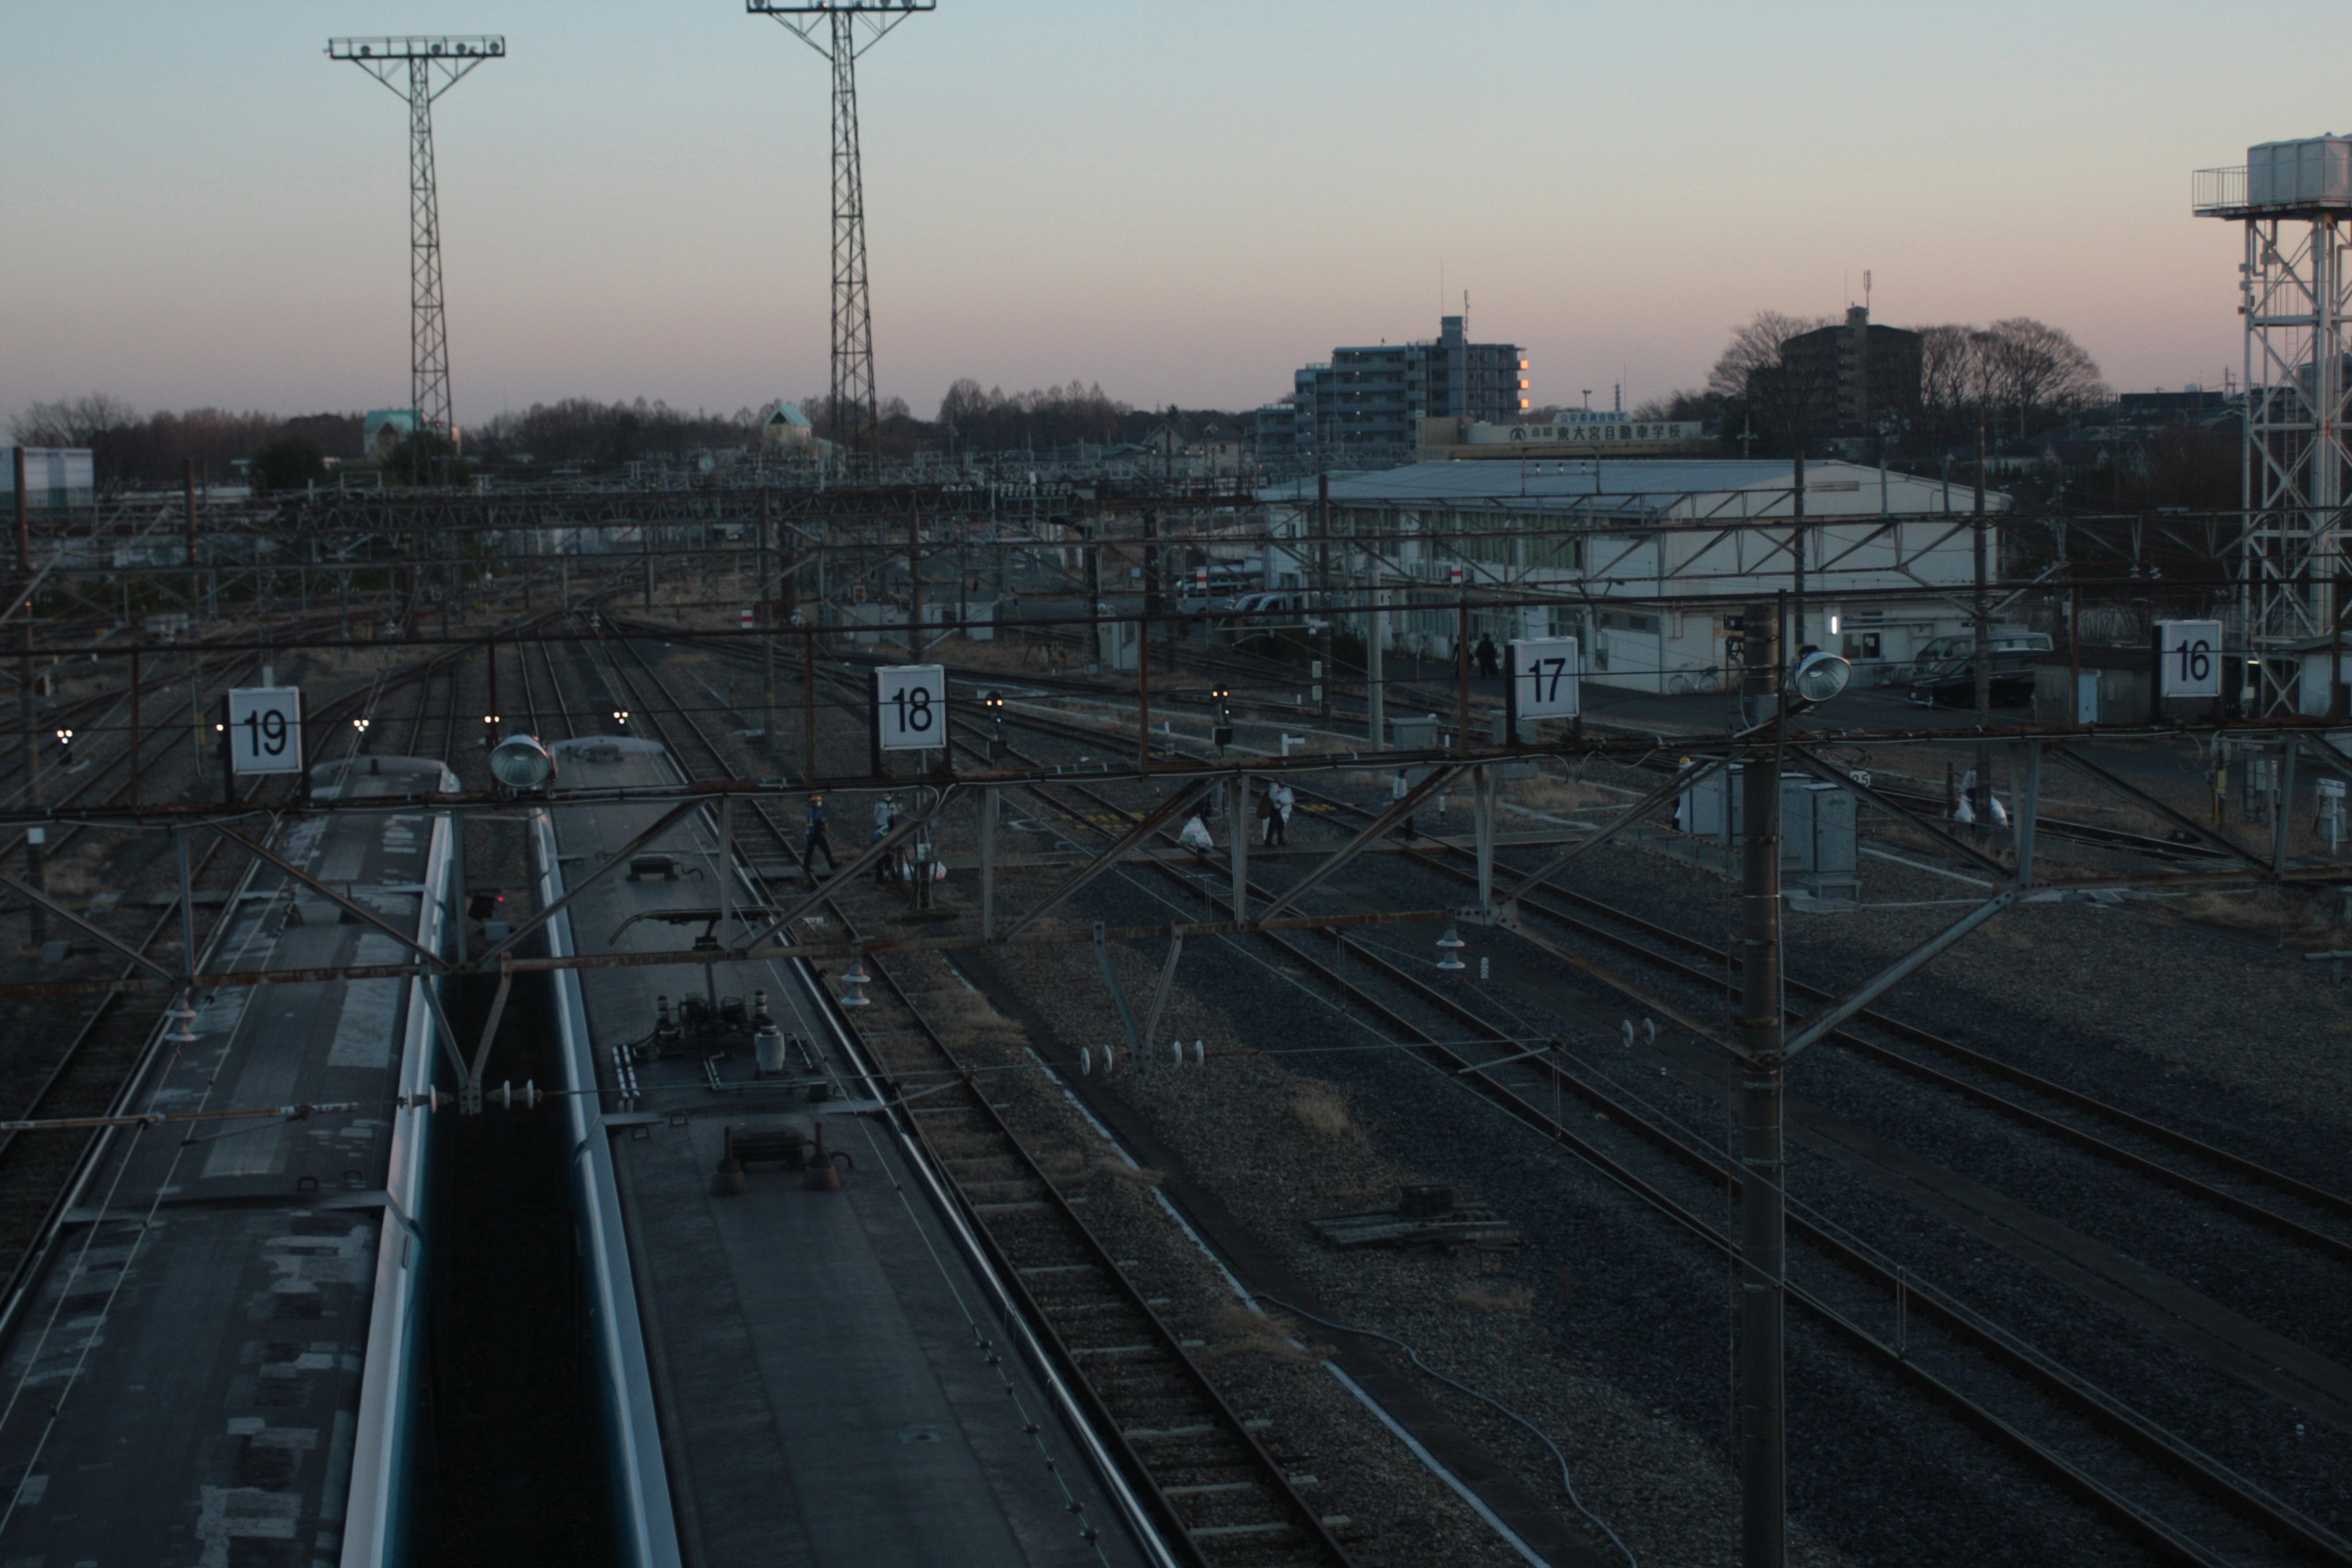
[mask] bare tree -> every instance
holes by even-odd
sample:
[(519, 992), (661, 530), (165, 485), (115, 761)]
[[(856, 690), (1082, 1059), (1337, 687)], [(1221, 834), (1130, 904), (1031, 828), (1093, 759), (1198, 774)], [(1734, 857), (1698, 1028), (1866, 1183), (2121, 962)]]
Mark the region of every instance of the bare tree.
[(122, 400), (98, 392), (78, 397), (34, 402), (11, 420), (11, 436), (19, 444), (30, 447), (87, 447), (95, 446), (101, 437), (136, 423), (138, 416), (134, 409)]
[(1790, 339), (1833, 323), (1831, 318), (1792, 316), (1772, 310), (1760, 310), (1744, 326), (1735, 329), (1731, 342), (1710, 372), (1706, 390), (1730, 400), (1748, 396), (1750, 377), (1757, 372), (1779, 367), (1783, 347)]
[(2029, 418), (2035, 415), (2057, 416), (2069, 409), (2103, 400), (2107, 393), (2095, 361), (2065, 331), (2031, 318), (2019, 317), (1995, 321), (1983, 334), (1987, 406), (2016, 411), (2019, 436), (2026, 435)]

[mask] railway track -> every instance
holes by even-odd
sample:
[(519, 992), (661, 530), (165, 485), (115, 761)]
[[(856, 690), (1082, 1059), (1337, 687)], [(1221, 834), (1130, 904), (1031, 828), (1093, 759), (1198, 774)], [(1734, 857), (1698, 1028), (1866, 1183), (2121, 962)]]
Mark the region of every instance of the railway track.
[[(883, 1006), (836, 1017), (887, 1082), (910, 1079), (940, 1086), (903, 1110), (907, 1125), (999, 1267), (1066, 1382), (1079, 1392), (1097, 1432), (1183, 1561), (1210, 1568), (1286, 1568), (1349, 1563), (1334, 1528), (1307, 1500), (1261, 1427), (1228, 1404), (1175, 1331), (1030, 1151), (1005, 1109), (992, 1100), (890, 967), (869, 958)], [(740, 773), (630, 637), (607, 642), (605, 677), (614, 692), (677, 756), (729, 779)], [(735, 822), (788, 862), (793, 844), (762, 801), (750, 799)], [(859, 936), (849, 889), (837, 887), (824, 908), (852, 941)]]
[[(2352, 1543), (1944, 1290), (1918, 1279), (1856, 1238), (1799, 1214), (1791, 1234), (1838, 1276), (1826, 1289), (1792, 1285), (1792, 1300), (1874, 1361), (1900, 1371), (2166, 1557), (2190, 1563), (2352, 1562)], [(1675, 1192), (1695, 1176), (1714, 1194), (1737, 1186), (1738, 1172), (1716, 1151), (1606, 1080), (1553, 1058), (1503, 1061), (1524, 1048), (1513, 1031), (1422, 982), (1360, 942), (1343, 942), (1345, 973), (1287, 937), (1260, 933), (1284, 957), (1377, 1016), (1397, 1038), (1440, 1069), (1473, 1083), (1508, 1112), (1580, 1155), (1702, 1242), (1727, 1254), (1731, 1244), (1704, 1198)], [(2347, 1212), (2338, 1196), (1873, 1011), (1860, 1016), (1836, 1041), (2203, 1202), (2334, 1257), (2344, 1253), (2342, 1240), (2273, 1206), (2284, 1200), (2335, 1215)], [(1597, 901), (1552, 889), (1520, 900), (1538, 918), (1643, 958), (1678, 964), (1677, 978), (1720, 996), (1727, 982), (1721, 952), (1643, 921), (1636, 935), (1608, 931)], [(1612, 1120), (1654, 1155), (1652, 1170), (1601, 1146), (1541, 1106), (1546, 1098), (1570, 1096)], [(2267, 1192), (2268, 1203), (2253, 1200), (2056, 1117), (2053, 1107), (2104, 1121), (2109, 1132), (2155, 1143)], [(1100, 793), (1075, 784), (1055, 787), (1088, 802), (1077, 807), (1040, 787), (1076, 832), (1106, 836), (1101, 824), (1136, 816)], [(1009, 725), (1101, 752), (1108, 736), (1026, 713), (1008, 716)], [(1867, 1037), (1882, 1031), (2004, 1084), (2009, 1093), (1937, 1068)], [(1452, 1044), (1411, 1016), (1417, 1009), (1446, 1016)], [(1443, 859), (1416, 856), (1423, 864), (1463, 880), (1459, 851)], [(976, 725), (964, 722), (957, 743), (985, 756)], [(1161, 867), (1190, 901), (1202, 896), (1191, 878)], [(1458, 1044), (1463, 1030), (1494, 1047), (1484, 1058)], [(827, 705), (856, 712), (853, 692), (829, 694)], [(1792, 984), (1790, 996), (1816, 1003), (1826, 994)], [(1704, 971), (1660, 948), (1717, 963)], [(1328, 795), (1325, 801), (1367, 818), (1370, 813)], [(1391, 992), (1386, 1001), (1365, 987), (1368, 976)]]
[[(1790, 1216), (1791, 1237), (1834, 1271), (1824, 1283), (1790, 1283), (1791, 1300), (1876, 1362), (1895, 1367), (2063, 1484), (2163, 1556), (2211, 1565), (2284, 1562), (2352, 1563), (2352, 1543), (1949, 1293), (1920, 1280), (1858, 1238), (1799, 1210)], [(1725, 1156), (1618, 1085), (1558, 1057), (1527, 1057), (1523, 1032), (1421, 979), (1364, 942), (1341, 938), (1330, 962), (1293, 937), (1259, 932), (1258, 940), (1381, 1022), (1390, 1037), (1590, 1163), (1698, 1240), (1729, 1256), (1732, 1245), (1706, 1197), (1738, 1186), (1738, 1172)], [(1609, 1118), (1652, 1153), (1646, 1164), (1602, 1145), (1543, 1104), (1557, 1094)], [(1087, 801), (1086, 809), (1064, 808), (1072, 830), (1104, 835), (1100, 822), (1135, 816), (1098, 791), (1074, 783), (1059, 787)], [(1199, 919), (1223, 916), (1195, 879), (1164, 864), (1156, 868)], [(1422, 1019), (1441, 1015), (1450, 1026), (1444, 1038)], [(1485, 1055), (1463, 1048), (1463, 1033), (1489, 1046)]]
[[(6, 1092), (17, 1120), (120, 1113), (120, 1098), (160, 1038), (163, 1007), (128, 993), (110, 993), (53, 1036), (63, 1043), (47, 1053), (30, 1048), (15, 1051), (0, 1092)], [(379, 752), (392, 752), (390, 726), (403, 725), (403, 743), (412, 754), (424, 744), (454, 745), (464, 676), (458, 654), (444, 651), (321, 704), (312, 712), (305, 738), (306, 763), (324, 761), (341, 746), (357, 752), (368, 735), (380, 735)], [(0, 1132), (0, 1302), (14, 1302), (96, 1141), (78, 1131)], [(190, 834), (187, 847), (193, 909), (184, 910), (177, 896), (176, 852), (163, 857), (173, 895), (130, 942), (142, 956), (173, 968), (190, 931), (200, 953), (208, 952), (229, 923), (255, 863), (238, 856), (225, 856), (223, 837)], [(194, 736), (184, 700), (172, 710), (174, 719), (144, 732), (135, 769), (142, 776), (160, 771)], [(127, 737), (122, 750), (79, 784), (68, 802), (99, 787), (112, 768), (131, 760)], [(378, 711), (390, 692), (414, 696), (407, 713), (394, 718)], [(52, 840), (53, 853), (85, 829), (70, 824)], [(113, 805), (128, 798), (131, 782), (126, 777), (108, 799)], [(199, 789), (210, 784), (201, 760), (190, 772)], [(126, 959), (116, 977), (131, 978), (142, 966)], [(371, 729), (362, 733), (349, 721), (368, 718)]]

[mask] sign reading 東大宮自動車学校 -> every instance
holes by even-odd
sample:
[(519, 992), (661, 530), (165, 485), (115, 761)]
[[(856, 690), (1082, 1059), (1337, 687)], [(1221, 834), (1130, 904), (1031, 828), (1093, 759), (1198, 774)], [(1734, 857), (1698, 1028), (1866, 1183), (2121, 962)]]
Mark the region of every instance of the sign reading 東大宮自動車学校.
[(875, 722), (878, 746), (883, 752), (940, 749), (948, 747), (947, 679), (943, 665), (882, 666), (876, 670)]
[(238, 776), (298, 773), (304, 770), (301, 723), (302, 705), (300, 689), (290, 687), (233, 688), (227, 694), (226, 728), (232, 772)]

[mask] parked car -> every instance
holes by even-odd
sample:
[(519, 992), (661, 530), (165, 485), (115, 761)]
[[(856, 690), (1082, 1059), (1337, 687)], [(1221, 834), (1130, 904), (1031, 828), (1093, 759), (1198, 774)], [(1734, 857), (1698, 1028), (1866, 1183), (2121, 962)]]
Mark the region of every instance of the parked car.
[(1318, 618), (1310, 614), (1318, 600), (1316, 595), (1294, 590), (1244, 595), (1233, 601), (1230, 624), (1238, 626), (1266, 627), (1317, 624)]
[[(1931, 706), (1972, 707), (1976, 700), (1975, 667), (1971, 659), (1951, 660), (1910, 683), (1908, 693), (1912, 702)], [(1989, 680), (1990, 700), (1993, 708), (2032, 706), (2035, 687), (2034, 671), (2012, 657), (2011, 660), (1995, 659)]]
[[(1934, 638), (1920, 647), (1913, 658), (1910, 673), (1913, 679), (1928, 678), (1951, 662), (1971, 658), (1975, 648), (1972, 632)], [(2053, 643), (2050, 634), (2022, 631), (2011, 628), (1995, 628), (1990, 636), (1990, 650), (1997, 657), (2004, 655), (2024, 655), (2052, 651)]]

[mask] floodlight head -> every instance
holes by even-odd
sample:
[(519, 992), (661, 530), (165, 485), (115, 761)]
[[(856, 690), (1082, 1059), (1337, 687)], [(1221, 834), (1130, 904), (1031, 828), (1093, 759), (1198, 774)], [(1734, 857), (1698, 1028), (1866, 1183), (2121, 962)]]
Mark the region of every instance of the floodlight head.
[(1851, 679), (1852, 668), (1848, 660), (1836, 655), (1817, 651), (1803, 656), (1786, 679), (1785, 690), (1789, 696), (1807, 704), (1818, 704), (1834, 698), (1845, 689)]
[(489, 758), (490, 772), (500, 784), (518, 791), (541, 788), (552, 779), (555, 769), (552, 756), (534, 735), (523, 734), (511, 735), (493, 749)]
[(757, 15), (898, 14), (931, 11), (936, 8), (936, 0), (746, 0), (746, 13)]

